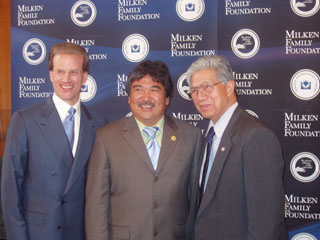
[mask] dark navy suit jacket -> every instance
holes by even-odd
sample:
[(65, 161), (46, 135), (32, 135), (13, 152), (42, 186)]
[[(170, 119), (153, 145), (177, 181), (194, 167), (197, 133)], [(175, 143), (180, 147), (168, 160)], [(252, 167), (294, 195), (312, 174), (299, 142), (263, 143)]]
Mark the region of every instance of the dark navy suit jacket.
[(80, 240), (85, 239), (84, 225), (85, 186), (87, 165), (93, 143), (96, 129), (106, 123), (103, 118), (89, 111), (85, 106), (81, 106), (80, 128), (78, 144), (75, 158), (73, 159), (72, 153), (58, 113), (51, 98), (38, 104), (14, 113), (8, 130), (3, 162), (1, 196), (3, 212), (8, 240), (48, 240), (71, 239)]

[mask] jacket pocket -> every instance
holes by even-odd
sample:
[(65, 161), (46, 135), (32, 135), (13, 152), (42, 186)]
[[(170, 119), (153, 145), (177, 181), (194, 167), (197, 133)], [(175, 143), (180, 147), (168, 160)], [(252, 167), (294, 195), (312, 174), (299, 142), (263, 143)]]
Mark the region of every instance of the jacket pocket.
[(130, 235), (129, 227), (127, 226), (123, 226), (111, 225), (111, 233), (112, 239), (127, 240), (129, 239)]

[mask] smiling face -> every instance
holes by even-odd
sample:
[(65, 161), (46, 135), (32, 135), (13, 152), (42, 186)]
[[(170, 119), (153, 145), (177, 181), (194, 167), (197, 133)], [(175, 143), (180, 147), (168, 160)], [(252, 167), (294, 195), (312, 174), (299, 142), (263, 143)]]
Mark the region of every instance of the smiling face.
[[(199, 89), (198, 93), (194, 96), (192, 96), (193, 101), (197, 110), (201, 113), (203, 117), (212, 120), (215, 124), (221, 116), (229, 109), (230, 106), (236, 102), (236, 97), (234, 93), (234, 81), (230, 80), (225, 84), (217, 84), (219, 82), (216, 76), (215, 70), (211, 69), (204, 69), (194, 73), (191, 78), (191, 87)], [(209, 83), (216, 84), (211, 90), (206, 92), (200, 87), (208, 84)]]
[(131, 110), (135, 118), (136, 118), (146, 126), (153, 126), (161, 119), (165, 112), (166, 108), (169, 103), (169, 97), (165, 97), (165, 90), (162, 84), (157, 82), (152, 79), (150, 75), (147, 75), (142, 78), (138, 80), (133, 81), (131, 85), (129, 99), (128, 97), (128, 102)]
[(78, 101), (82, 84), (87, 80), (88, 74), (87, 72), (83, 72), (82, 68), (83, 62), (83, 58), (81, 55), (73, 54), (56, 54), (53, 59), (53, 69), (49, 72), (51, 83), (52, 81), (54, 91), (57, 96), (67, 103), (72, 106)]

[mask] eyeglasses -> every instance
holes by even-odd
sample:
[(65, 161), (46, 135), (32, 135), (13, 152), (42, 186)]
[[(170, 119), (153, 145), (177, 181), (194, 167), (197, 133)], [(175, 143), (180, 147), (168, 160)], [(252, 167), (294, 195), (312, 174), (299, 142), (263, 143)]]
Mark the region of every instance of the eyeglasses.
[(81, 70), (72, 70), (68, 72), (64, 71), (66, 70), (57, 69), (52, 71), (55, 72), (58, 77), (61, 78), (65, 76), (67, 73), (70, 77), (74, 78), (78, 77), (82, 72)]
[(209, 94), (213, 92), (215, 86), (223, 82), (211, 83), (213, 82), (206, 82), (197, 87), (190, 87), (190, 90), (188, 92), (189, 97), (192, 98), (197, 98), (199, 93), (200, 89), (206, 94)]

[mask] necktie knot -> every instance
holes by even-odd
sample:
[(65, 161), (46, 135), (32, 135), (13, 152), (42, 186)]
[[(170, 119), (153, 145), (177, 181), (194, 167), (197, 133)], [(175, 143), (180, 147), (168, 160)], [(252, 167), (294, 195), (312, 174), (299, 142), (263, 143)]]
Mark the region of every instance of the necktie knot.
[(211, 144), (213, 139), (214, 134), (215, 136), (214, 128), (212, 127), (211, 126), (205, 138), (206, 142)]
[(149, 142), (151, 142), (151, 140), (155, 138), (156, 132), (158, 131), (158, 127), (145, 127), (143, 130), (148, 136), (146, 143), (148, 145)]
[(68, 111), (68, 113), (69, 113), (65, 120), (68, 120), (73, 121), (74, 119), (74, 115), (76, 111), (76, 109), (72, 107), (71, 106), (69, 110)]

